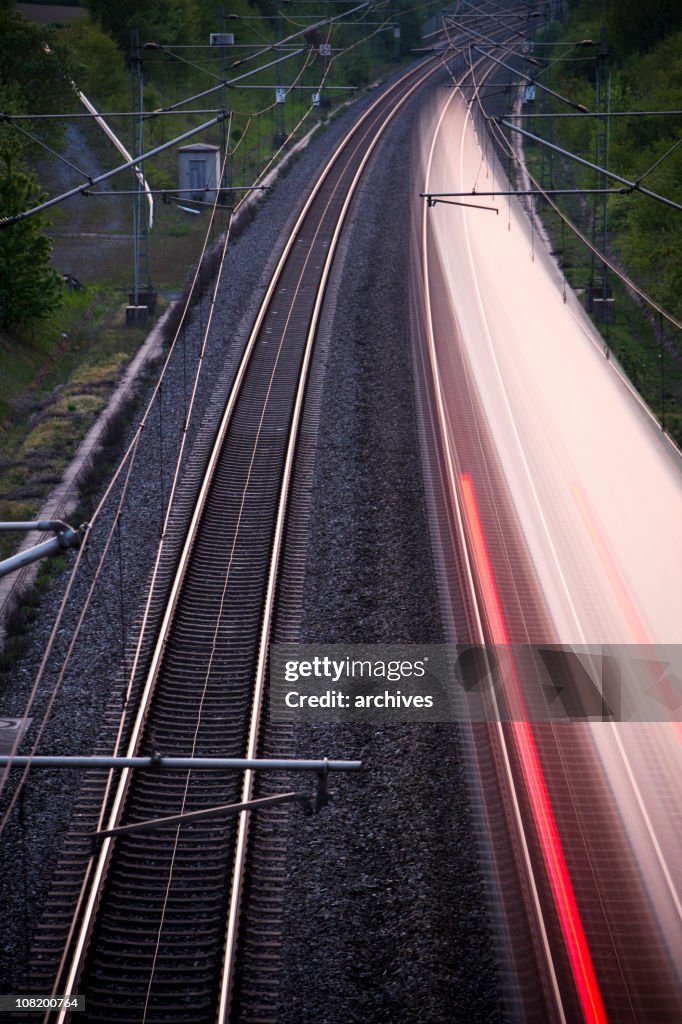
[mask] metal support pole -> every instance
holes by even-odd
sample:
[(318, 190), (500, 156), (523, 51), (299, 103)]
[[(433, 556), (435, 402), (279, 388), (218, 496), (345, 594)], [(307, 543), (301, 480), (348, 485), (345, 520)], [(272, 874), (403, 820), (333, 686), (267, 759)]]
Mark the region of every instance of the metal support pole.
[[(228, 173), (227, 159), (228, 155), (229, 137), (226, 122), (222, 121), (220, 126), (221, 132), (221, 179), (219, 185), (221, 191), (225, 190), (228, 183), (231, 178)], [(221, 98), (223, 109), (227, 112), (228, 102), (228, 91), (226, 82), (227, 74), (226, 48), (222, 45), (219, 49), (219, 71), (223, 84)], [(224, 35), (227, 31), (226, 24), (226, 13), (225, 4), (220, 4), (220, 19), (221, 31)]]
[[(555, 185), (554, 172), (555, 168), (554, 163), (554, 153), (550, 150), (547, 155), (548, 171), (548, 184), (550, 188)], [(549, 124), (548, 133), (549, 141), (553, 143), (555, 135), (555, 128), (553, 120), (550, 119)], [(551, 111), (551, 103), (546, 95), (544, 97), (545, 103), (544, 110)], [(548, 83), (551, 88), (552, 64), (548, 64)], [(580, 111), (576, 113), (584, 114), (586, 111)], [(544, 148), (541, 146), (543, 154), (544, 158)]]
[[(601, 163), (601, 88), (603, 57), (603, 47), (600, 47), (595, 67), (595, 88), (596, 110), (595, 135), (595, 166), (599, 167)], [(591, 263), (589, 291), (589, 309), (591, 312), (593, 308), (595, 281), (597, 234), (597, 220), (598, 200), (595, 192), (592, 207), (592, 240)], [(599, 186), (600, 180), (600, 172), (595, 170), (595, 188)], [(602, 299), (607, 298), (602, 292)]]
[[(134, 248), (134, 283), (132, 295), (132, 305), (136, 307), (142, 305), (148, 307), (150, 313), (154, 312), (156, 304), (152, 287), (149, 254), (149, 232), (150, 226), (148, 212), (143, 193), (145, 183), (141, 166), (135, 166), (134, 170), (135, 194), (133, 204)], [(138, 30), (132, 30), (131, 35), (131, 50), (130, 67), (132, 98), (132, 134), (133, 138), (132, 151), (133, 156), (139, 158), (144, 151), (144, 72)], [(146, 280), (146, 286), (141, 284), (142, 280)]]
[[(142, 151), (139, 141), (141, 132), (138, 128), (138, 117), (141, 121), (142, 102), (141, 71), (141, 61), (139, 43), (139, 30), (133, 29), (131, 33), (130, 67), (131, 89), (132, 155), (138, 158)], [(140, 244), (140, 207), (138, 167), (133, 166), (133, 181), (136, 189), (133, 204), (134, 265), (133, 270), (133, 305), (137, 307), (139, 303), (139, 266)]]
[(666, 428), (665, 384), (664, 348), (664, 337), (662, 319), (659, 313), (659, 327), (660, 349), (659, 353), (660, 363), (660, 384), (661, 406), (661, 429), (665, 434)]
[[(277, 104), (278, 127), (274, 144), (276, 150), (282, 145), (286, 139), (285, 120), (285, 102)], [(277, 21), (276, 25), (277, 41), (279, 43), (283, 40), (284, 34), (282, 12), (281, 8), (278, 4), (277, 11)], [(283, 73), (280, 73), (279, 80), (286, 90), (286, 84)]]
[[(610, 152), (610, 118), (611, 96), (611, 72), (609, 69), (607, 77), (606, 89), (607, 93), (606, 98), (606, 132), (604, 158), (604, 165), (608, 171)], [(602, 251), (606, 257), (608, 253), (607, 247), (608, 241), (608, 199), (605, 193), (603, 199), (603, 242)], [(608, 281), (608, 268), (605, 260), (602, 265), (603, 269), (603, 296), (607, 297)]]
[[(585, 112), (561, 112), (543, 113), (535, 112), (531, 114), (515, 113), (513, 118), (517, 120), (547, 118), (552, 119), (599, 117), (598, 113), (594, 111)], [(660, 110), (639, 110), (613, 111), (609, 109), (608, 113), (609, 119), (616, 117), (642, 117), (663, 116), (670, 117), (682, 115), (682, 110), (678, 109)], [(459, 88), (466, 87), (460, 84)]]
[(79, 548), (88, 526), (84, 524), (76, 531), (63, 522), (50, 520), (33, 522), (0, 522), (0, 531), (16, 530), (25, 532), (35, 530), (41, 532), (55, 532), (55, 537), (16, 554), (0, 562), (0, 578), (44, 557), (56, 555), (69, 548)]

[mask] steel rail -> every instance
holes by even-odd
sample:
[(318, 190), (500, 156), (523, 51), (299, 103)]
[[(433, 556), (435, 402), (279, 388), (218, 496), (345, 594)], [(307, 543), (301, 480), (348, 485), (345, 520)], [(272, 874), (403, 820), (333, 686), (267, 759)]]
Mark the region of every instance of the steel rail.
[[(290, 235), (275, 269), (238, 368), (225, 408), (194, 510), (163, 619), (128, 745), (127, 756), (134, 758), (142, 736), (156, 682), (198, 530), (219, 457), (261, 329), (282, 273), (310, 208), (347, 142), (386, 101), (386, 93), (359, 120), (323, 170)], [(64, 987), (65, 991), (75, 991), (84, 962), (98, 908), (100, 893), (110, 864), (114, 842), (108, 837), (103, 841), (91, 879), (89, 893), (78, 929), (78, 935)], [(269, 600), (268, 627), (262, 629), (259, 663), (259, 678), (262, 692), (267, 642), (276, 585), (276, 570), (283, 533), (286, 498), (282, 497), (279, 503), (276, 544), (272, 559), (268, 585)], [(131, 781), (131, 770), (123, 768), (108, 816), (108, 829), (116, 828), (120, 821)], [(295, 437), (303, 401), (304, 383), (301, 378), (297, 391), (296, 404), (296, 425), (291, 434), (286, 464), (287, 481), (291, 476)], [(389, 95), (393, 95), (407, 78), (418, 78), (409, 95), (413, 92), (427, 75), (419, 75), (420, 69), (413, 69), (390, 88)], [(306, 368), (309, 364), (315, 330), (312, 326), (308, 333)], [(315, 321), (319, 316), (323, 292), (319, 289), (315, 307)], [(324, 276), (325, 282), (332, 262), (328, 255)], [(258, 711), (252, 718), (257, 736)], [(347, 195), (343, 210), (344, 217), (351, 198)], [(249, 739), (249, 750), (255, 750), (255, 739)], [(58, 1018), (60, 1024), (67, 1019), (63, 1011)], [(337, 224), (336, 239), (341, 228)], [(368, 152), (362, 166), (370, 157)]]
[[(299, 383), (287, 454), (284, 479), (280, 495), (278, 514), (270, 568), (264, 622), (259, 650), (256, 684), (256, 698), (250, 726), (247, 757), (256, 757), (262, 700), (265, 685), (270, 631), (274, 612), (278, 571), (289, 491), (293, 468), (298, 428), (302, 412), (307, 376), (327, 283), (342, 228), (351, 202), (364, 169), (385, 129), (419, 86), (437, 70), (437, 66), (420, 76), (398, 100), (374, 135), (356, 172), (342, 207), (329, 248), (315, 302), (313, 314), (307, 336), (303, 370)], [(243, 811), (240, 818), (226, 942), (225, 967), (222, 981), (218, 1024), (227, 1024), (235, 971), (239, 918), (247, 851), (250, 814)], [(252, 798), (253, 772), (246, 770), (241, 798), (245, 802)], [(385, 101), (383, 96), (368, 111), (363, 121)], [(412, 77), (413, 71), (404, 77)]]
[[(341, 149), (339, 148), (323, 172), (291, 235), (279, 260), (239, 367), (221, 422), (216, 443), (213, 448), (184, 546), (149, 673), (129, 744), (129, 755), (134, 756), (142, 736), (160, 666), (165, 650), (199, 526), (216, 468), (220, 449), (225, 439), (257, 341), (278, 282), (296, 240), (297, 232)], [(66, 990), (74, 991), (89, 943), (101, 890), (110, 865), (113, 846), (111, 839), (106, 838), (96, 865), (84, 915), (81, 921)], [(262, 623), (258, 674), (262, 689), (267, 661), (267, 639), (276, 589), (277, 568), (284, 527), (285, 497), (280, 493), (274, 544), (271, 554), (267, 593), (272, 595), (268, 620)], [(125, 770), (122, 774), (109, 816), (110, 827), (115, 827), (120, 820), (131, 782), (130, 770)], [(221, 1013), (228, 1014), (232, 970), (224, 968), (225, 983), (220, 1000), (225, 1008)], [(392, 93), (410, 76), (418, 79), (410, 89), (408, 95), (418, 87), (424, 74), (423, 66), (411, 71), (392, 87)], [(292, 475), (295, 429), (290, 435), (284, 474)], [(250, 749), (254, 749), (257, 742), (259, 712), (252, 711)], [(356, 125), (352, 135), (364, 124), (369, 116), (385, 102), (384, 98), (376, 101)], [(296, 415), (300, 416), (305, 384), (300, 376), (296, 396)], [(315, 327), (310, 327), (306, 343), (306, 359), (309, 363)], [(237, 897), (233, 928), (236, 946), (240, 896)], [(322, 300), (322, 291), (318, 289), (314, 317), (319, 317)], [(247, 848), (248, 829), (244, 826), (240, 830), (244, 852)], [(325, 281), (331, 266), (331, 257), (328, 252), (325, 262)], [(342, 217), (349, 206), (351, 189), (345, 198)], [(367, 151), (362, 162), (363, 167), (370, 156)], [(337, 221), (335, 243), (341, 228)], [(354, 188), (362, 168), (355, 173)], [(247, 774), (243, 786), (251, 785)], [(246, 823), (246, 814), (240, 818)]]

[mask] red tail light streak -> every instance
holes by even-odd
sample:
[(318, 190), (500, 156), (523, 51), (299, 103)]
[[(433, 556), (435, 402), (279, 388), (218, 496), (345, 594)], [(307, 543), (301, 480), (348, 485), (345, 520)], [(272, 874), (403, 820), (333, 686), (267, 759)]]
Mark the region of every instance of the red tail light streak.
[[(511, 684), (515, 692), (508, 695), (515, 715), (510, 727), (522, 769), (556, 907), (584, 1017), (587, 1024), (605, 1024), (607, 1018), (564, 854), (532, 730), (528, 721), (521, 688), (510, 652), (508, 663)], [(470, 474), (461, 474), (460, 485), (463, 509), (472, 556), (493, 644), (507, 646), (510, 642), (479, 512), (474, 486)]]

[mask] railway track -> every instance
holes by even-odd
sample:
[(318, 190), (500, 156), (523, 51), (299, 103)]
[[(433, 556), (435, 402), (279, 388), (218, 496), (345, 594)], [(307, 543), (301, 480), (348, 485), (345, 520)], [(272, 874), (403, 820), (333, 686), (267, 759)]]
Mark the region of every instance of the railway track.
[[(251, 757), (257, 756), (267, 669), (267, 650), (275, 613), (280, 563), (298, 434), (318, 321), (335, 249), (350, 202), (371, 152), (390, 119), (440, 64), (436, 59), (408, 72), (376, 100), (343, 141), (321, 175), (286, 244), (257, 317), (228, 399), (192, 518), (126, 753)], [(115, 1022), (230, 1021), (243, 937), (239, 934), (251, 851), (249, 814), (243, 812), (236, 820), (215, 818), (148, 834), (105, 839), (89, 866), (88, 880), (71, 923), (68, 950), (52, 991), (86, 993), (86, 1012), (73, 1020)], [(248, 800), (254, 796), (254, 774), (123, 772), (98, 814), (104, 828)], [(269, 961), (276, 946), (276, 912), (269, 925), (268, 893), (259, 908), (260, 926), (269, 939), (249, 956)], [(556, 979), (539, 999), (544, 1007), (556, 1005)], [(475, 598), (467, 604), (469, 624), (478, 619)], [(277, 857), (263, 869), (277, 877)], [(554, 969), (550, 952), (545, 959), (552, 977)], [(68, 1013), (45, 1018), (66, 1022)], [(537, 927), (530, 926), (529, 938), (537, 939)]]
[[(127, 746), (128, 755), (160, 752), (181, 756), (256, 757), (267, 671), (267, 651), (276, 604), (278, 576), (298, 434), (315, 337), (329, 272), (346, 213), (364, 168), (385, 126), (439, 64), (431, 59), (404, 74), (378, 97), (346, 136), (322, 172), (287, 241), (258, 314), (229, 395), (187, 535)], [(240, 915), (249, 854), (249, 815), (243, 811), (236, 819), (213, 818), (149, 833), (104, 839), (91, 862), (69, 930), (68, 946), (52, 991), (87, 992), (86, 1013), (78, 1021), (129, 1022), (229, 1021), (238, 954)], [(140, 772), (125, 769), (108, 789), (98, 814), (101, 827), (108, 828), (248, 800), (254, 795), (254, 773)], [(45, 1019), (68, 1021), (66, 1012)]]

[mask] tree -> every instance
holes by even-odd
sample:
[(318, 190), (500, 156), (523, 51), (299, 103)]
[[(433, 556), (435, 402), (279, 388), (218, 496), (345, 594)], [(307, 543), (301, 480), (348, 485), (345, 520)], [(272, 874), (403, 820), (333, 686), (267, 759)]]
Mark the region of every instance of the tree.
[[(3, 113), (18, 114), (41, 114), (64, 113), (75, 107), (76, 99), (71, 80), (79, 76), (79, 67), (75, 64), (70, 49), (59, 32), (44, 26), (31, 24), (20, 17), (5, 11), (0, 7), (0, 109)], [(40, 120), (24, 125), (35, 135), (49, 142), (54, 147), (60, 143), (63, 123), (49, 120)]]
[[(60, 304), (62, 297), (61, 279), (50, 265), (52, 241), (41, 232), (42, 221), (37, 215), (8, 226), (0, 226), (0, 326), (4, 328), (29, 324), (33, 320), (47, 316)], [(15, 168), (15, 160), (6, 148), (0, 155), (0, 215), (6, 217), (22, 212), (39, 200), (38, 184), (34, 175)]]
[(71, 47), (75, 56), (81, 62), (82, 70), (77, 81), (79, 88), (92, 100), (104, 109), (126, 109), (130, 101), (130, 85), (123, 55), (111, 36), (106, 33), (95, 23), (88, 18), (82, 18), (75, 21), (67, 28), (63, 30), (63, 37)]
[(421, 45), (421, 34), (423, 14), (422, 9), (402, 1), (398, 15), (398, 22), (400, 29), (400, 52), (403, 56)]
[(667, 35), (682, 27), (682, 6), (678, 0), (609, 0), (607, 14), (609, 40), (618, 57), (623, 60), (633, 54), (640, 54), (648, 52), (662, 39)]
[(115, 3), (105, 0), (85, 0), (84, 5), (93, 19), (116, 40), (123, 53), (127, 56), (130, 50), (130, 33), (132, 29), (139, 29), (141, 43), (150, 42), (172, 43), (181, 40), (185, 42), (191, 41), (194, 35), (198, 19), (198, 12), (194, 0), (151, 0), (141, 5), (138, 0), (119, 0)]
[[(79, 69), (63, 36), (58, 32), (45, 26), (35, 25), (10, 12), (7, 4), (0, 0), (0, 111), (7, 115), (65, 113), (76, 104), (76, 99), (71, 80), (78, 76)], [(42, 232), (44, 222), (37, 216), (10, 226), (0, 226), (0, 327), (21, 326), (48, 315), (61, 302), (62, 290), (60, 277), (50, 266), (52, 243)], [(63, 137), (63, 121), (47, 119), (12, 121), (11, 117), (0, 122), (0, 218), (15, 215), (34, 205), (41, 197), (37, 179), (24, 168), (22, 161), (39, 153), (31, 136), (57, 149)]]

